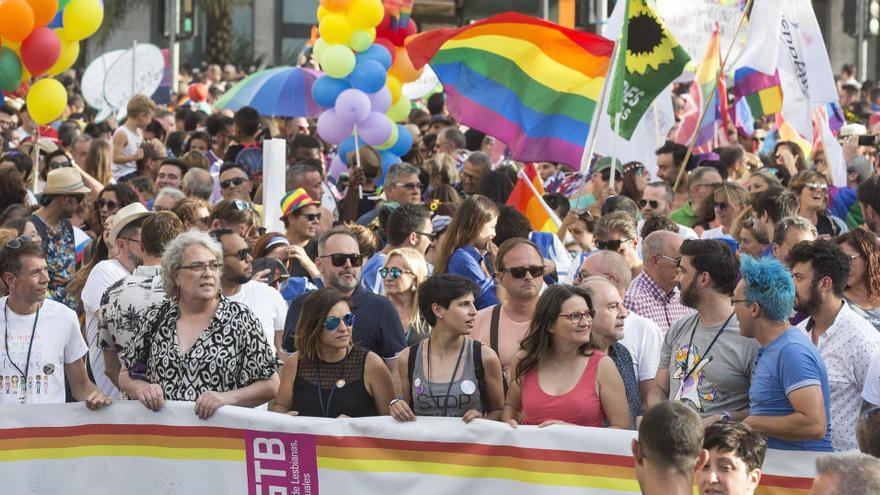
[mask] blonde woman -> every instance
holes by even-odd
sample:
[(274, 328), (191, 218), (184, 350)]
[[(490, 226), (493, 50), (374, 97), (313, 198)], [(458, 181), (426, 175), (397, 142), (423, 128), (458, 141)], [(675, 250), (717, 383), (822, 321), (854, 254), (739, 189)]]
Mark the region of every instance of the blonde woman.
[(105, 139), (95, 139), (92, 142), (82, 167), (83, 170), (101, 184), (106, 185), (112, 183), (111, 165), (112, 167), (112, 145), (110, 141)]
[(442, 185), (453, 185), (459, 182), (459, 177), (457, 163), (453, 155), (446, 153), (438, 153), (423, 164), (423, 168), (428, 172), (430, 189), (434, 189)]
[(418, 343), (429, 336), (429, 328), (419, 312), (417, 293), (418, 289), (428, 276), (427, 264), (422, 254), (413, 248), (403, 247), (389, 251), (383, 267), (378, 271), (384, 282), (384, 295), (389, 299), (399, 315), (403, 328), (406, 333), (405, 338), (408, 346)]
[(703, 231), (701, 239), (713, 239), (723, 237), (733, 237), (732, 233), (734, 221), (744, 209), (750, 206), (751, 196), (745, 188), (735, 183), (728, 182), (717, 188), (712, 195), (707, 201), (706, 207), (709, 207), (708, 201), (711, 201), (711, 206), (714, 211), (715, 220), (721, 225), (719, 227)]

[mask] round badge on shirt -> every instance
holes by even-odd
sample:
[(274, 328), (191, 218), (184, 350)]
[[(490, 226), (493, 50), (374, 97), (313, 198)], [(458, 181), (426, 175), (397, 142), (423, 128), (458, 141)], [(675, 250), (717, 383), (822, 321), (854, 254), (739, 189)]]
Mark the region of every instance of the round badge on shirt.
[(472, 395), (476, 390), (476, 385), (471, 380), (465, 380), (460, 383), (460, 388), (463, 393), (467, 395)]

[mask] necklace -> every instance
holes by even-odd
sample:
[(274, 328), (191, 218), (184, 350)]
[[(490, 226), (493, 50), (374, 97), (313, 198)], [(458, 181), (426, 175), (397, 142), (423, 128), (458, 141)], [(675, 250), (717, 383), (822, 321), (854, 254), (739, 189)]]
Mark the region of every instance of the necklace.
[[(342, 389), (346, 384), (345, 378), (339, 378), (335, 383), (335, 387), (331, 386), (327, 400), (326, 409), (324, 403), (322, 389), (322, 383), (320, 371), (322, 360), (319, 356), (317, 356), (315, 365), (316, 369), (316, 386), (319, 402), (319, 406), (322, 413), (322, 417), (330, 417), (331, 402), (336, 389)], [(341, 362), (341, 366), (343, 369), (346, 361), (350, 354), (350, 348)]]
[[(441, 417), (446, 417), (451, 389), (455, 379), (467, 341), (467, 339), (463, 339), (462, 345), (458, 354), (455, 366), (448, 384), (443, 402)], [(429, 338), (427, 347), (428, 352), (427, 359), (427, 373), (426, 377), (427, 381), (431, 383), (431, 343), (433, 339)], [(429, 383), (428, 388), (428, 395), (433, 399), (437, 398), (433, 394), (432, 388)]]
[(22, 376), (20, 383), (21, 394), (20, 401), (23, 405), (26, 401), (27, 391), (27, 380), (31, 358), (32, 348), (40, 312), (41, 306), (38, 306), (28, 346), (28, 350), (26, 360), (24, 367), (24, 371), (13, 361), (9, 351), (8, 334), (8, 298), (7, 303), (4, 307), (5, 345), (6, 356), (10, 363)]
[(555, 361), (549, 363), (558, 377), (564, 376), (563, 375), (565, 370), (564, 366)]
[[(694, 371), (698, 368), (699, 363), (695, 362), (693, 366), (689, 368), (689, 359), (692, 347), (693, 347), (693, 340), (700, 318), (698, 313), (695, 322), (692, 328), (685, 360), (685, 369), (687, 372), (681, 381), (682, 385), (686, 382)], [(710, 351), (733, 317), (736, 313), (731, 313), (717, 332), (703, 354), (703, 355), (698, 358), (702, 361), (706, 359)]]

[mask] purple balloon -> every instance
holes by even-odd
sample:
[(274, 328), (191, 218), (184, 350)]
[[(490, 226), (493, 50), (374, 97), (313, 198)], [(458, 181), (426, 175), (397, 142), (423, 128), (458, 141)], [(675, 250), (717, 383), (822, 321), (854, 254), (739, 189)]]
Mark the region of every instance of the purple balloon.
[(371, 102), (371, 108), (373, 112), (378, 112), (385, 113), (390, 109), (392, 102), (392, 96), (389, 87), (384, 87), (376, 92), (367, 95)]
[(333, 108), (322, 113), (319, 118), (317, 124), (317, 131), (320, 137), (326, 141), (333, 144), (338, 144), (345, 140), (353, 131), (353, 124), (348, 122), (340, 117)]
[(373, 146), (377, 146), (386, 142), (391, 136), (393, 124), (390, 118), (383, 113), (373, 110), (367, 118), (357, 126), (358, 136), (366, 143)]
[(332, 177), (337, 178), (343, 173), (347, 172), (348, 168), (347, 166), (337, 154), (332, 160), (329, 169), (329, 175)]
[(369, 116), (371, 109), (371, 101), (363, 91), (355, 89), (348, 89), (340, 93), (337, 98), (335, 107), (336, 113), (341, 119), (352, 125), (360, 123)]

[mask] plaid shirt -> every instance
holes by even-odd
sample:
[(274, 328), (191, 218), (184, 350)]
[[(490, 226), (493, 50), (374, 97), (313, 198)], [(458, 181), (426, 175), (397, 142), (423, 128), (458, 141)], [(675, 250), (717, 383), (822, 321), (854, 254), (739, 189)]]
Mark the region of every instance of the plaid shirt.
[(679, 300), (679, 292), (677, 288), (667, 294), (643, 270), (632, 282), (625, 295), (624, 304), (626, 309), (657, 323), (664, 336), (675, 321), (694, 312), (694, 310), (681, 304)]

